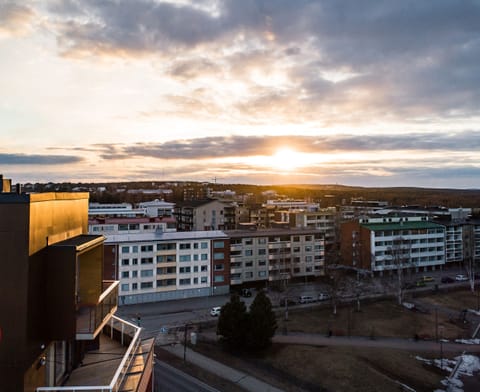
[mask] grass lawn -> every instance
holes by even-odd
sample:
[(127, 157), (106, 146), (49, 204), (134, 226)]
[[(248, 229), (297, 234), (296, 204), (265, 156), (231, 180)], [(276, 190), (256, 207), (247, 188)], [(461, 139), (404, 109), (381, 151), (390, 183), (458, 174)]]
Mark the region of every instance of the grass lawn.
[[(444, 372), (415, 359), (417, 354), (425, 358), (439, 358), (439, 352), (425, 353), (417, 353), (404, 350), (348, 347), (318, 347), (275, 344), (261, 356), (254, 356), (246, 354), (232, 355), (226, 352), (216, 343), (200, 342), (194, 349), (225, 363), (251, 374), (287, 391), (390, 391), (401, 390), (396, 381), (407, 385), (417, 391), (431, 391), (441, 387), (440, 381), (448, 375)], [(461, 326), (450, 322), (446, 313), (438, 313), (435, 317), (435, 312), (425, 313), (410, 310), (396, 304), (395, 300), (386, 300), (361, 305), (361, 312), (356, 312), (353, 306), (339, 307), (333, 316), (331, 307), (313, 307), (305, 309), (290, 308), (287, 322), (282, 316), (278, 320), (278, 334), (286, 327), (289, 332), (300, 332), (325, 334), (330, 328), (335, 335), (380, 336), (411, 338), (416, 334), (428, 338), (435, 338), (435, 322), (443, 326), (443, 337), (449, 339), (468, 336), (468, 331)], [(420, 298), (424, 302), (432, 301), (432, 304), (441, 304), (457, 311), (470, 306), (472, 294), (467, 291), (448, 292)]]

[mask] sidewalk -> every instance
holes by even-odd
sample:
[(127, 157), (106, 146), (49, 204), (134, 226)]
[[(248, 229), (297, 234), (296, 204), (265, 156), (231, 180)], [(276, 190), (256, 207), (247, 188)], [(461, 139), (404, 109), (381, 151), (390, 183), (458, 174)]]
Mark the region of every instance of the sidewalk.
[[(207, 371), (217, 375), (238, 385), (248, 391), (255, 392), (259, 391), (272, 392), (283, 392), (283, 391), (247, 374), (227, 366), (191, 350), (187, 346), (186, 356), (186, 360)], [(176, 344), (172, 346), (164, 346), (161, 348), (179, 357), (183, 359), (184, 353), (184, 346), (180, 344)]]

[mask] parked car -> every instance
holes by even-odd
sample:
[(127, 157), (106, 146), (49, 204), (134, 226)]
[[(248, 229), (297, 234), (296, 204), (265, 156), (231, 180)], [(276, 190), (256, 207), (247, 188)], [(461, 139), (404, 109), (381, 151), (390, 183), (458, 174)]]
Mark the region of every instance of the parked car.
[(455, 280), (458, 281), (468, 281), (468, 277), (467, 276), (462, 274), (458, 274), (457, 276), (456, 274)]
[(422, 280), (426, 283), (427, 282), (432, 282), (436, 280), (433, 277), (429, 276), (424, 276), (420, 279)]
[(452, 278), (448, 276), (445, 276), (441, 278), (441, 283), (453, 283), (455, 280)]
[(313, 296), (300, 296), (299, 299), (299, 303), (303, 304), (308, 303), (315, 302), (315, 300)]
[(330, 299), (330, 295), (326, 293), (320, 293), (318, 296), (318, 300), (321, 301), (322, 301)]
[(241, 290), (241, 296), (244, 297), (251, 297), (252, 295), (252, 293), (250, 289), (245, 288)]
[(210, 311), (210, 315), (213, 316), (219, 316), (221, 312), (221, 307), (213, 307)]

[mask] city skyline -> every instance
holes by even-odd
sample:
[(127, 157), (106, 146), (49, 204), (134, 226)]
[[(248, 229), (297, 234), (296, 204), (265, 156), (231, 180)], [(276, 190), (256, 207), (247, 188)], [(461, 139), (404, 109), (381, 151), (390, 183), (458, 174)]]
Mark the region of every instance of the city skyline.
[(0, 4), (0, 165), (2, 173), (18, 182), (84, 182), (152, 180), (187, 180), (263, 184), (306, 183), (375, 186), (414, 186), (452, 188), (479, 188), (480, 164), (479, 94), (478, 61), (480, 57), (480, 3), (473, 1), (402, 2), (394, 1), (220, 1), (211, 0), (73, 1), (7, 1)]

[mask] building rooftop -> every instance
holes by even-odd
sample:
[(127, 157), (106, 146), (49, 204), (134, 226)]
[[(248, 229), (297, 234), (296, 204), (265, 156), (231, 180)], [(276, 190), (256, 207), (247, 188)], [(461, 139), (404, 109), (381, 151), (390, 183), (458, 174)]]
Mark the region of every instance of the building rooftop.
[(404, 230), (417, 229), (440, 228), (442, 228), (445, 226), (426, 221), (416, 221), (408, 222), (402, 221), (404, 222), (398, 222), (376, 223), (362, 223), (361, 226), (365, 227), (372, 231), (393, 230), (406, 229)]
[(324, 233), (321, 230), (313, 228), (294, 228), (290, 227), (288, 228), (276, 228), (260, 229), (252, 230), (254, 229), (234, 230), (226, 230), (224, 233), (230, 237), (241, 237), (250, 236), (255, 237), (266, 236), (298, 234), (311, 234)]
[(100, 235), (94, 235), (83, 234), (61, 241), (51, 245), (55, 247), (75, 247), (78, 252), (82, 250), (90, 247), (96, 244), (104, 241), (104, 236)]
[(222, 231), (202, 231), (180, 232), (164, 232), (159, 231), (152, 233), (124, 234), (107, 235), (105, 242), (107, 244), (111, 243), (134, 242), (168, 241), (194, 240), (224, 238), (228, 238), (226, 234)]

